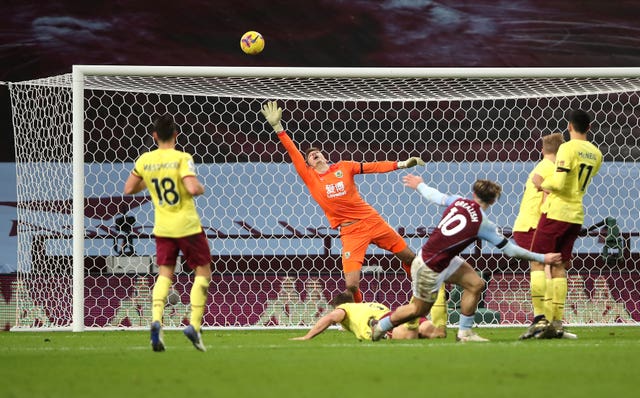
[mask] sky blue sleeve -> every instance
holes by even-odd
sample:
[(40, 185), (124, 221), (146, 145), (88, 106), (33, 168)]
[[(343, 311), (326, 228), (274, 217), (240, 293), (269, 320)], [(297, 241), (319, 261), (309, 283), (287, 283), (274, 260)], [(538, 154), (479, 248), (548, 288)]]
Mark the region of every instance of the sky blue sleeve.
[(500, 233), (498, 231), (497, 227), (493, 222), (489, 221), (483, 213), (483, 219), (478, 233), (478, 237), (490, 243), (502, 251), (506, 256), (529, 260), (544, 263), (544, 254), (536, 253), (532, 252), (521, 247), (510, 241)]
[(417, 187), (417, 191), (426, 199), (431, 202), (441, 206), (448, 206), (461, 197), (456, 195), (448, 195), (428, 186), (424, 183), (420, 183)]

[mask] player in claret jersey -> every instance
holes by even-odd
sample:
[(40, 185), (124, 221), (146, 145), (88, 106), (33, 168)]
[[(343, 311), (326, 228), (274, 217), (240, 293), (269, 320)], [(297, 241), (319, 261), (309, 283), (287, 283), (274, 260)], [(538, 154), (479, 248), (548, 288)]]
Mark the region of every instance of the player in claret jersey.
[(473, 186), (473, 199), (466, 199), (456, 195), (446, 195), (433, 188), (427, 186), (420, 177), (409, 174), (402, 179), (407, 187), (417, 190), (426, 200), (447, 207), (440, 221), (413, 261), (411, 266), (413, 299), (409, 304), (399, 307), (388, 316), (372, 323), (372, 340), (377, 341), (396, 326), (415, 318), (427, 315), (436, 300), (440, 286), (445, 282), (458, 284), (464, 289), (461, 301), (461, 313), (457, 341), (483, 342), (488, 340), (477, 335), (472, 329), (475, 313), (481, 294), (485, 287), (485, 282), (467, 262), (459, 256), (460, 251), (478, 239), (486, 240), (507, 255), (547, 263), (554, 263), (560, 260), (560, 253), (539, 254), (528, 251), (511, 242), (498, 232), (495, 224), (487, 219), (484, 211), (498, 199), (501, 193), (501, 187), (490, 180), (477, 180)]
[(420, 158), (413, 157), (403, 161), (385, 161), (364, 163), (344, 160), (330, 165), (318, 147), (306, 149), (305, 155), (301, 153), (287, 134), (281, 124), (282, 110), (275, 101), (265, 103), (261, 112), (277, 134), (288, 153), (296, 170), (309, 190), (311, 195), (324, 211), (332, 228), (339, 230), (342, 244), (342, 266), (347, 290), (353, 294), (355, 302), (362, 302), (362, 296), (359, 287), (361, 269), (369, 243), (394, 253), (400, 260), (408, 273), (415, 254), (403, 239), (379, 214), (374, 208), (363, 200), (354, 181), (354, 176), (358, 174), (375, 173), (383, 173), (425, 164)]

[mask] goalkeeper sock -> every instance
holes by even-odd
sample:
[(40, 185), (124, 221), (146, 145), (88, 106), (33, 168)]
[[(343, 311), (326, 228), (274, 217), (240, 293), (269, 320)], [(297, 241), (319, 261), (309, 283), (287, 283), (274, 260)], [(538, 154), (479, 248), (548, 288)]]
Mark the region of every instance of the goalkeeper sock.
[(446, 285), (442, 284), (438, 293), (436, 301), (433, 305), (430, 311), (430, 315), (432, 323), (436, 327), (446, 327), (447, 321), (446, 296), (445, 286)]
[(534, 317), (537, 317), (541, 315), (545, 314), (544, 307), (544, 300), (546, 289), (546, 275), (544, 270), (537, 270), (535, 271), (531, 271), (530, 276), (530, 281), (531, 297), (533, 309)]
[(359, 289), (355, 289), (357, 290), (353, 293), (354, 301), (356, 303), (360, 303), (363, 301), (363, 297), (361, 292)]
[(544, 313), (547, 320), (553, 320), (553, 293), (554, 287), (553, 279), (549, 278), (548, 277), (546, 285), (546, 289), (544, 301)]
[(159, 275), (154, 286), (152, 294), (152, 322), (158, 321), (162, 324), (164, 310), (167, 297), (169, 293), (170, 288), (172, 284), (172, 279), (162, 275)]
[(190, 323), (198, 333), (200, 331), (206, 303), (209, 284), (209, 279), (203, 276), (196, 276), (190, 293), (190, 300), (191, 308)]
[(562, 320), (564, 317), (564, 309), (566, 301), (567, 295), (567, 278), (552, 278), (553, 284), (553, 316), (552, 320)]

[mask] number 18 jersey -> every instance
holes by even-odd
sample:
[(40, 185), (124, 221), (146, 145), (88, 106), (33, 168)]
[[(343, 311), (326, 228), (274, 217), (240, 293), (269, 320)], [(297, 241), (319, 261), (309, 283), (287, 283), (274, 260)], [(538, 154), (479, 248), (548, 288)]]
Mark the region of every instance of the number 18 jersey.
[(194, 163), (191, 155), (187, 153), (173, 149), (158, 149), (142, 154), (135, 164), (133, 174), (142, 178), (151, 195), (155, 211), (155, 217), (153, 233), (158, 237), (179, 238), (201, 233), (202, 229), (200, 218), (196, 210), (194, 198), (186, 189), (182, 181), (185, 176), (196, 176)]

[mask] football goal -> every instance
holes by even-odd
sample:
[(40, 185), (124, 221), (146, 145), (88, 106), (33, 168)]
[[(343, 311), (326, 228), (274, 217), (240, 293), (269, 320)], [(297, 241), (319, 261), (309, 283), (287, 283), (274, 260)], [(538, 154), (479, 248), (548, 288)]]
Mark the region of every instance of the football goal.
[[(211, 247), (213, 273), (204, 320), (204, 328), (306, 328), (328, 310), (328, 300), (343, 289), (340, 239), (297, 175), (284, 149), (260, 114), (261, 105), (275, 99), (284, 110), (283, 125), (301, 150), (317, 145), (331, 162), (397, 160), (420, 155), (428, 164), (410, 170), (441, 191), (469, 196), (472, 183), (479, 178), (493, 179), (503, 186), (502, 198), (487, 213), (509, 238), (528, 174), (541, 156), (541, 137), (559, 131), (567, 136), (567, 112), (578, 107), (593, 115), (591, 138), (604, 153), (604, 164), (585, 195), (585, 227), (574, 249), (565, 319), (571, 325), (640, 324), (640, 256), (638, 202), (640, 186), (640, 68), (338, 68), (103, 66), (77, 65), (70, 74), (9, 83), (16, 146), (18, 253), (17, 273), (9, 276), (18, 308), (30, 308), (28, 318), (16, 311), (15, 329), (147, 328), (150, 318), (150, 294), (156, 274), (152, 203), (148, 194), (122, 195), (123, 187), (137, 157), (155, 147), (150, 128), (156, 116), (172, 113), (179, 127), (178, 148), (192, 154), (207, 193), (195, 200)], [(527, 262), (507, 258), (489, 245), (476, 243), (462, 253), (487, 282), (476, 318), (477, 323), (500, 326), (527, 325), (532, 319)], [(361, 194), (417, 251), (443, 212), (404, 187), (401, 180), (404, 170), (355, 177)], [(378, 301), (393, 308), (406, 302), (411, 294), (410, 283), (397, 258), (372, 245), (367, 251), (361, 284), (365, 301)], [(191, 274), (179, 259), (175, 282), (165, 310), (165, 327), (179, 327), (188, 321)], [(460, 294), (457, 286), (448, 286), (449, 323), (457, 323)]]

